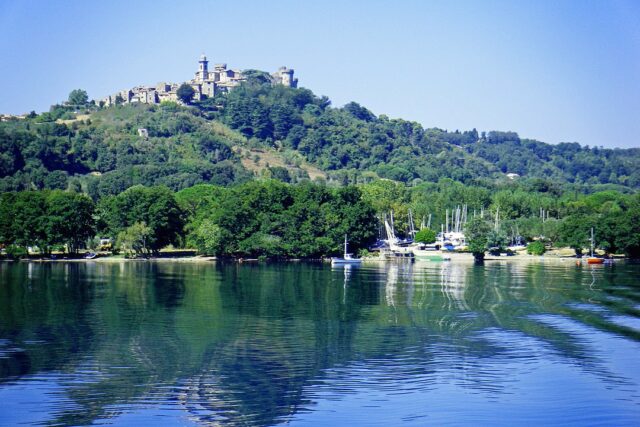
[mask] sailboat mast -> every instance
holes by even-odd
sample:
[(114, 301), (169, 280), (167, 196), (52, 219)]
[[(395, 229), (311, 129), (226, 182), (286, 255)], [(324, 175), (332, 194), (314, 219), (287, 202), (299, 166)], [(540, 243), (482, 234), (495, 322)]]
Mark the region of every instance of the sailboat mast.
[(445, 216), (446, 220), (446, 224), (445, 228), (446, 232), (449, 232), (449, 211), (447, 208), (446, 211)]
[(409, 225), (410, 227), (409, 232), (412, 238), (414, 238), (416, 233), (415, 228), (413, 217), (411, 209), (408, 210), (409, 218)]
[(390, 224), (392, 232), (395, 236), (395, 228), (394, 221), (393, 210), (391, 210), (390, 213)]

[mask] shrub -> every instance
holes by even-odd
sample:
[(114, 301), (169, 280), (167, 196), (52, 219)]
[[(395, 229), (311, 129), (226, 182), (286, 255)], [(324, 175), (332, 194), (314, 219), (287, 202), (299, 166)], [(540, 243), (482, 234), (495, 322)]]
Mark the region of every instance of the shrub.
[(434, 243), (436, 240), (436, 232), (427, 228), (424, 228), (422, 229), (416, 233), (415, 240), (417, 242), (428, 244)]
[(542, 241), (538, 240), (531, 243), (527, 245), (527, 253), (533, 255), (542, 255), (545, 253), (546, 249), (544, 244)]
[(26, 248), (21, 246), (13, 245), (11, 245), (6, 248), (6, 254), (8, 258), (13, 259), (17, 259), (24, 258), (28, 257), (28, 252)]

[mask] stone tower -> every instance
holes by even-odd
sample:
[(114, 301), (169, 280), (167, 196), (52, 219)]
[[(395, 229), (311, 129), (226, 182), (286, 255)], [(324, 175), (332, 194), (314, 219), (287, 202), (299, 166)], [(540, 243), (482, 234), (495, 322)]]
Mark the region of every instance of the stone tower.
[(276, 72), (271, 75), (273, 80), (275, 84), (281, 84), (285, 86), (290, 87), (297, 88), (298, 79), (294, 77), (294, 69), (289, 69), (285, 66), (281, 66)]
[(209, 76), (208, 67), (208, 62), (207, 58), (205, 54), (202, 54), (200, 57), (199, 64), (199, 68), (196, 74), (195, 80), (198, 81), (202, 82), (203, 81), (208, 80)]

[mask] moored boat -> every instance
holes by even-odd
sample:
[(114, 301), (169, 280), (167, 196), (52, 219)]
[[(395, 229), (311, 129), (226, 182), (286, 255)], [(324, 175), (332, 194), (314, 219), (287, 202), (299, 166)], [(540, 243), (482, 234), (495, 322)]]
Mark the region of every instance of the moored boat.
[(433, 261), (443, 261), (444, 259), (443, 254), (439, 251), (427, 250), (414, 248), (412, 250), (416, 260)]
[(591, 228), (590, 247), (590, 256), (586, 258), (586, 259), (587, 264), (603, 264), (604, 262), (604, 258), (602, 258), (594, 256), (594, 230), (595, 229)]
[(359, 265), (362, 263), (362, 259), (354, 258), (351, 254), (347, 252), (348, 243), (346, 234), (345, 236), (344, 247), (344, 252), (342, 258), (336, 257), (331, 258), (331, 266), (344, 265)]

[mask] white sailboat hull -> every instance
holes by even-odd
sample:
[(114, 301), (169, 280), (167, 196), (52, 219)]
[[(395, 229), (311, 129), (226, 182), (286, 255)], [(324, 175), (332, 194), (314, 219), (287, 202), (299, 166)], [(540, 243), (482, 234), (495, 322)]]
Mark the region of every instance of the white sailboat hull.
[(335, 257), (332, 258), (331, 261), (332, 266), (341, 265), (358, 265), (362, 263), (362, 259), (354, 258), (347, 251), (347, 246), (348, 244), (347, 237), (345, 234), (344, 249), (344, 254), (343, 258)]
[(336, 258), (332, 258), (331, 260), (331, 264), (332, 266), (341, 265), (359, 265), (362, 263), (362, 259), (354, 259)]

